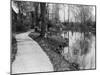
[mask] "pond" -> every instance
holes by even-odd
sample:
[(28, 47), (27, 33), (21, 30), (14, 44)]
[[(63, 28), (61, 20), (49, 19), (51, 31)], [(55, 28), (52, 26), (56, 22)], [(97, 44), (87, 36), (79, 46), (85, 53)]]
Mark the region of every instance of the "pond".
[[(67, 61), (74, 63), (72, 62), (79, 64), (80, 65), (80, 69), (88, 69), (95, 68), (95, 35), (93, 35), (90, 31), (87, 35), (84, 33), (80, 32), (76, 32), (66, 31), (68, 32), (64, 32), (61, 34), (63, 38), (68, 38), (69, 40), (69, 46), (66, 46), (64, 49), (63, 53), (62, 54), (66, 60), (69, 60)], [(83, 52), (83, 56), (82, 54)]]

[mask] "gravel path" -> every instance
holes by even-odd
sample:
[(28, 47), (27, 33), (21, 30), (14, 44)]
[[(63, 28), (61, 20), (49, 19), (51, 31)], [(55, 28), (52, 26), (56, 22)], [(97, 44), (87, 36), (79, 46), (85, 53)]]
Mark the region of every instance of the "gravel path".
[(29, 37), (28, 34), (31, 32), (27, 32), (25, 33), (17, 34), (16, 37), (18, 49), (16, 58), (12, 65), (12, 74), (19, 73), (28, 73), (32, 72), (30, 73), (35, 72), (42, 72), (53, 71), (53, 67), (48, 57), (44, 51), (42, 49), (37, 43), (38, 42), (36, 42)]

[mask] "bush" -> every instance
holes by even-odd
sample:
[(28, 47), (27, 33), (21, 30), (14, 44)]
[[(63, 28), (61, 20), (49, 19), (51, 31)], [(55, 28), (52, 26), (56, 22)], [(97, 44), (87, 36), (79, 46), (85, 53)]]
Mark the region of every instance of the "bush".
[(16, 53), (17, 55), (17, 42), (14, 36), (12, 36), (12, 43), (11, 56), (11, 61), (12, 63), (15, 59)]

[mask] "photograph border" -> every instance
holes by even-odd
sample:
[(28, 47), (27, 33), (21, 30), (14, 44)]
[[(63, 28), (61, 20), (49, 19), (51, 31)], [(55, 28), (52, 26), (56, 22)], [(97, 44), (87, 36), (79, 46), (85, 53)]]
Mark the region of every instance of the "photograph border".
[[(65, 70), (65, 71), (29, 72), (29, 73), (16, 73), (16, 74), (12, 74), (12, 64), (11, 64), (11, 56), (12, 56), (11, 50), (12, 50), (12, 10), (11, 10), (11, 7), (12, 7), (12, 1), (24, 1), (24, 0), (10, 0), (10, 73), (11, 75), (20, 75), (20, 74), (40, 74), (41, 73), (71, 72), (71, 71), (88, 71), (88, 70), (96, 70), (97, 69), (97, 55), (96, 54), (97, 54), (97, 45), (96, 44), (97, 43), (97, 35), (96, 36), (97, 32), (96, 32), (97, 31), (97, 28), (96, 28), (95, 33), (96, 33), (95, 35), (95, 68), (94, 69), (81, 69), (81, 70)], [(86, 4), (73, 4), (73, 3), (57, 3), (57, 2), (47, 2), (45, 1), (45, 2), (41, 2), (41, 1), (32, 1), (30, 0), (30, 1), (27, 1), (27, 2), (51, 3), (51, 4), (83, 5), (83, 6), (94, 6), (95, 7), (95, 22), (96, 22), (96, 25), (97, 25), (97, 5), (91, 5), (89, 4), (89, 5)], [(26, 2), (26, 0), (25, 1)], [(96, 27), (97, 27), (97, 26)]]

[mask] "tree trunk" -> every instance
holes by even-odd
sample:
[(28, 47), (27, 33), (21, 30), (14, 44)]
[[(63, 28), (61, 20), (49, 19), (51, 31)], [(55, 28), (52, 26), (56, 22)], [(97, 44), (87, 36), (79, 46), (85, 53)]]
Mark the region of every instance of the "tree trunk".
[(38, 14), (39, 16), (38, 12), (38, 8), (39, 4), (37, 3), (35, 6), (35, 19), (36, 23), (35, 23), (37, 27), (39, 25), (38, 18)]
[(40, 16), (41, 20), (41, 32), (40, 36), (43, 37), (44, 37), (46, 30), (46, 26), (47, 28), (46, 23), (46, 15), (47, 17), (46, 8), (46, 3), (40, 3), (40, 8), (41, 12)]
[(31, 28), (34, 28), (35, 24), (33, 23), (35, 23), (34, 18), (35, 20), (34, 16), (34, 12), (32, 10), (31, 15), (32, 20), (32, 24)]

